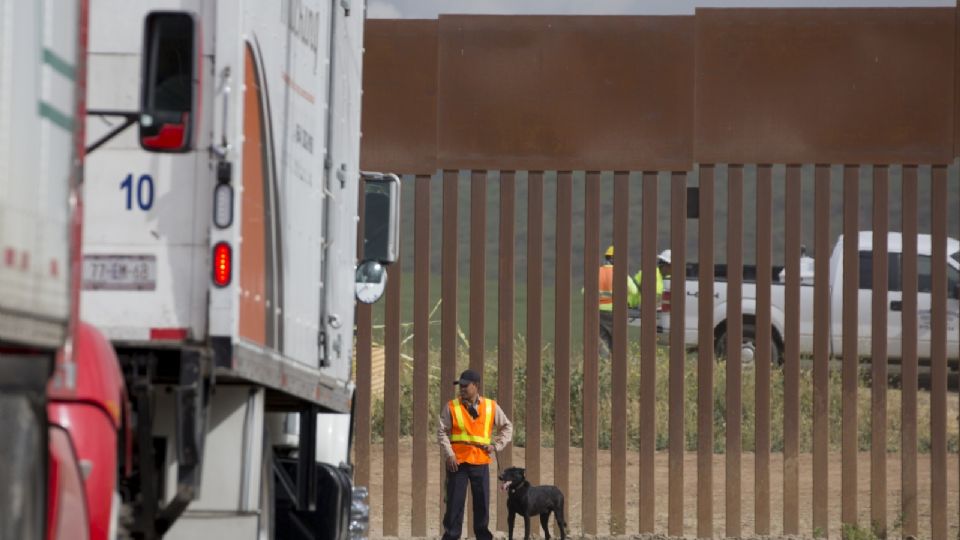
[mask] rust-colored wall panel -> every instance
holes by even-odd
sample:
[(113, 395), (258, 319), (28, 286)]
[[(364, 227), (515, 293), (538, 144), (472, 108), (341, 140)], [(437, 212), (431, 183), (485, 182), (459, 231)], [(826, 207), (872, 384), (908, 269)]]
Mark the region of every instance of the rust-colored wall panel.
[[(858, 382), (860, 366), (860, 358), (858, 354), (859, 268), (859, 243), (850, 241), (843, 244), (842, 339), (842, 395), (841, 399), (842, 415), (841, 523), (857, 525), (858, 519), (858, 399)], [(859, 213), (859, 165), (846, 165), (843, 170), (843, 228), (845, 237), (849, 239), (857, 238)]]
[[(431, 234), (430, 227), (431, 205), (431, 176), (417, 176), (415, 182), (414, 257), (414, 310), (413, 407), (412, 478), (427, 480), (428, 476), (428, 439), (430, 371), (430, 252)], [(411, 536), (418, 537), (426, 536), (427, 504), (426, 490), (412, 490)]]
[(695, 157), (697, 162), (852, 163), (950, 163), (953, 153), (954, 89), (954, 10), (949, 8), (921, 9), (797, 9), (775, 10), (706, 9), (696, 12), (696, 100)]
[[(888, 235), (890, 221), (889, 212), (889, 192), (890, 186), (889, 171), (888, 167), (873, 167), (873, 234), (872, 257), (878, 263), (872, 264), (871, 347), (871, 374), (874, 381), (888, 381), (887, 361), (888, 354), (887, 343), (888, 316), (887, 311), (889, 265), (880, 261), (888, 261)], [(874, 529), (882, 534), (888, 531), (887, 500), (887, 402), (887, 385), (876, 384), (871, 386), (871, 412), (870, 521)]]
[(687, 170), (691, 165), (693, 111), (693, 18), (683, 17), (443, 16), (439, 17), (438, 162), (444, 168), (559, 170)]
[[(668, 469), (668, 535), (673, 536), (683, 536), (684, 479), (685, 439), (684, 431), (685, 405), (684, 373), (687, 360), (684, 339), (686, 334), (684, 301), (671, 303), (670, 317), (671, 321), (668, 381), (669, 410), (668, 427), (669, 454)], [(678, 269), (686, 267), (687, 174), (683, 172), (672, 172), (671, 177), (670, 240), (673, 262)], [(656, 379), (656, 361), (643, 364), (645, 357), (641, 356), (641, 370), (645, 365), (648, 371), (641, 376), (642, 384), (650, 384), (640, 390), (651, 393), (644, 405), (655, 411), (656, 380), (647, 381), (643, 377)], [(683, 280), (671, 278), (671, 292), (678, 298), (686, 298), (686, 284)], [(646, 501), (646, 514), (644, 518), (644, 505), (641, 510), (641, 522), (652, 522), (654, 513), (653, 501)], [(649, 468), (653, 452), (652, 447), (647, 454), (641, 456), (641, 473), (649, 473), (644, 467), (644, 458)], [(656, 231), (654, 233), (645, 246), (656, 245)], [(645, 415), (647, 419), (656, 424), (656, 412)], [(644, 259), (642, 263), (652, 267), (651, 261)], [(656, 222), (656, 216), (648, 216)], [(657, 355), (654, 347), (653, 354), (646, 357)]]
[[(600, 248), (600, 209), (601, 175), (597, 172), (587, 172), (584, 184), (583, 261), (584, 277), (582, 381), (582, 436), (581, 527), (585, 535), (598, 535), (598, 482), (599, 398), (599, 309), (599, 278), (596, 261)], [(653, 479), (652, 473), (648, 478)]]
[(570, 404), (571, 340), (572, 240), (573, 229), (572, 224), (573, 209), (572, 174), (568, 171), (557, 173), (555, 230), (556, 238), (555, 318), (554, 357), (555, 370), (554, 409), (555, 418), (554, 429), (554, 483), (565, 493), (569, 493), (570, 461), (570, 426), (571, 408)]
[[(627, 389), (629, 344), (627, 340), (628, 279), (630, 279), (626, 263), (613, 265), (613, 347), (611, 353), (611, 371), (610, 375), (612, 390), (611, 426), (610, 433), (611, 466), (610, 489), (610, 535), (623, 535), (626, 531), (626, 514), (627, 439), (628, 425), (626, 411), (628, 406)], [(629, 173), (617, 171), (614, 175), (613, 244), (616, 256), (621, 261), (629, 261), (630, 204), (629, 191), (630, 186)]]
[(954, 37), (955, 45), (953, 62), (954, 72), (954, 126), (954, 156), (960, 156), (960, 84), (956, 84), (960, 79), (960, 9), (954, 9)]
[(365, 28), (364, 76), (363, 80), (361, 165), (362, 169), (398, 172), (409, 174), (432, 174), (436, 169), (436, 140), (437, 20), (367, 20)]
[[(640, 475), (638, 483), (639, 499), (639, 533), (654, 533), (656, 492), (655, 458), (656, 446), (656, 400), (657, 340), (655, 324), (641, 326), (640, 385), (640, 431), (639, 465)], [(642, 176), (641, 253), (641, 302), (643, 298), (656, 298), (656, 279), (643, 280), (642, 276), (656, 276), (656, 250), (658, 234), (658, 176), (656, 172), (644, 171)], [(655, 302), (641, 303), (641, 320), (651, 321), (656, 319)], [(671, 326), (671, 338), (683, 332), (681, 318), (671, 319), (671, 323), (679, 323)]]
[(903, 242), (902, 255), (902, 354), (901, 377), (902, 383), (901, 406), (901, 483), (902, 487), (901, 504), (904, 536), (916, 536), (919, 530), (918, 485), (918, 399), (918, 248), (916, 239), (919, 232), (918, 185), (918, 169), (914, 166), (905, 166), (902, 175), (902, 203), (901, 226)]
[[(830, 479), (829, 452), (829, 390), (830, 348), (829, 323), (830, 295), (829, 284), (822, 279), (815, 281), (814, 286), (813, 382), (813, 397), (812, 408), (813, 424), (812, 435), (813, 501), (812, 524), (814, 529), (820, 529), (829, 538), (829, 483)], [(824, 253), (830, 249), (830, 193), (831, 172), (829, 166), (817, 165), (814, 172), (814, 248)], [(829, 275), (829, 257), (817, 257), (814, 263), (816, 275), (824, 276)]]
[[(696, 469), (697, 487), (697, 537), (707, 538), (713, 536), (713, 448), (714, 442), (713, 419), (714, 350), (712, 328), (708, 325), (698, 325), (697, 389), (697, 465)], [(699, 320), (709, 320), (713, 313), (714, 276), (707, 270), (714, 267), (715, 253), (714, 249), (715, 205), (715, 167), (711, 165), (702, 165), (699, 171), (700, 205), (699, 238), (710, 241), (699, 242), (698, 305)], [(671, 331), (675, 328), (671, 323)]]
[(931, 483), (931, 537), (936, 538), (946, 538), (948, 534), (947, 499), (948, 495), (947, 482), (947, 349), (947, 265), (942, 263), (947, 257), (947, 172), (945, 167), (933, 167), (931, 183), (932, 244), (931, 261), (941, 261), (941, 264), (931, 264), (931, 383), (930, 429)]
[[(772, 333), (772, 275), (768, 272), (758, 272), (755, 286), (756, 296), (756, 356), (758, 360), (755, 365), (755, 470), (754, 483), (755, 535), (771, 535), (771, 494), (770, 478), (771, 430), (771, 373), (773, 348), (771, 339)], [(772, 166), (762, 164), (758, 168), (756, 188), (756, 268), (772, 268), (773, 220), (773, 201)]]

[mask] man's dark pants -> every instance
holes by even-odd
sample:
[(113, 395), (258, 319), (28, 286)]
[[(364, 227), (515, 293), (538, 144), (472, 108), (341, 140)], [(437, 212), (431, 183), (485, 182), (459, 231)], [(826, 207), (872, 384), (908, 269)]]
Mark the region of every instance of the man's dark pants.
[(612, 311), (599, 311), (599, 337), (606, 345), (608, 350), (608, 354), (612, 354), (613, 350), (613, 330), (614, 316)]
[(444, 531), (443, 540), (455, 540), (461, 537), (468, 481), (471, 489), (473, 505), (474, 533), (477, 540), (492, 540), (492, 535), (488, 528), (489, 514), (489, 466), (463, 463), (458, 465), (458, 472), (447, 471), (446, 484), (446, 511), (443, 521)]

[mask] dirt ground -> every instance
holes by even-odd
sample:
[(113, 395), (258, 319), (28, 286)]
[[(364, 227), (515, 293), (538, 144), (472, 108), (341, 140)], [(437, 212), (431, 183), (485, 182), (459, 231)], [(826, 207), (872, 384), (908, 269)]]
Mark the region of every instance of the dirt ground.
[[(436, 538), (441, 534), (440, 489), (441, 461), (436, 446), (430, 447), (428, 480), (411, 480), (411, 441), (407, 439), (400, 442), (399, 537), (410, 537), (411, 503), (413, 489), (427, 489), (427, 534)], [(370, 537), (380, 539), (383, 534), (383, 445), (373, 445), (371, 449), (371, 481), (370, 492), (371, 514)], [(570, 450), (570, 486), (566, 495), (568, 524), (574, 538), (581, 536), (582, 458), (580, 448)], [(691, 537), (696, 535), (696, 488), (697, 474), (696, 453), (687, 453), (684, 466), (684, 534)], [(609, 534), (610, 504), (610, 452), (600, 450), (597, 474), (599, 501), (598, 533), (601, 537)], [(742, 489), (743, 535), (754, 534), (754, 459), (751, 453), (742, 456)], [(668, 455), (661, 451), (655, 457), (657, 497), (655, 503), (656, 533), (665, 533), (667, 526), (667, 495)], [(801, 534), (812, 535), (812, 458), (808, 453), (800, 459)], [(930, 455), (919, 455), (918, 469), (920, 538), (929, 538), (930, 500)], [(782, 535), (782, 454), (771, 454), (771, 533)], [(951, 538), (957, 538), (960, 521), (958, 510), (960, 503), (957, 454), (949, 454), (948, 459), (948, 492), (947, 511)], [(638, 481), (639, 477), (638, 453), (628, 453), (627, 505), (627, 532), (636, 531), (639, 523)], [(887, 467), (888, 526), (894, 527), (900, 515), (900, 454), (889, 454)], [(840, 452), (830, 454), (830, 522), (829, 537), (840, 538)], [(723, 537), (725, 512), (724, 501), (725, 457), (717, 454), (714, 458), (714, 536)], [(869, 483), (870, 453), (860, 453), (858, 466), (859, 486), (858, 507), (861, 526), (869, 524), (870, 506)], [(545, 447), (541, 454), (542, 484), (553, 483), (553, 450)], [(524, 465), (524, 448), (513, 450), (513, 465)], [(491, 504), (491, 523), (496, 525), (497, 505)], [(891, 530), (892, 536), (899, 537), (899, 531)], [(516, 526), (523, 528), (519, 519)]]

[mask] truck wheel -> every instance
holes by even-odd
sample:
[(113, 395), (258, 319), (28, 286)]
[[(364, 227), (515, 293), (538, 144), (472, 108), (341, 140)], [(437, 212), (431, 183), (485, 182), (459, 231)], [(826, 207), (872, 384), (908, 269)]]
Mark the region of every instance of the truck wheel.
[(115, 536), (114, 535), (115, 540), (132, 540), (133, 538), (132, 532), (135, 522), (135, 511), (131, 503), (121, 503), (118, 512), (117, 528)]
[[(741, 346), (741, 361), (742, 365), (751, 367), (755, 364), (757, 352), (756, 331), (755, 324), (751, 321), (744, 321), (743, 328), (743, 338)], [(715, 353), (716, 359), (726, 358), (727, 354), (727, 329), (725, 325), (718, 330), (716, 335), (715, 346)], [(771, 347), (771, 363), (774, 367), (783, 365), (783, 351), (781, 346), (777, 341), (771, 328), (770, 349)]]

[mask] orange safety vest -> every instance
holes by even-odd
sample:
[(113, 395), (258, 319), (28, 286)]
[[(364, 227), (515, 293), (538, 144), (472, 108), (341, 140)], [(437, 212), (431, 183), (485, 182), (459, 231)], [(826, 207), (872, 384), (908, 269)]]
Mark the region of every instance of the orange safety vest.
[(600, 266), (599, 273), (599, 305), (603, 306), (607, 305), (612, 306), (613, 302), (613, 265), (607, 265)]
[(491, 457), (479, 446), (492, 444), (492, 433), (496, 409), (496, 402), (488, 398), (481, 398), (478, 410), (479, 415), (476, 419), (472, 418), (466, 408), (458, 398), (449, 402), (452, 424), (450, 438), (451, 445), (458, 463), (466, 463), (478, 465), (491, 464)]

